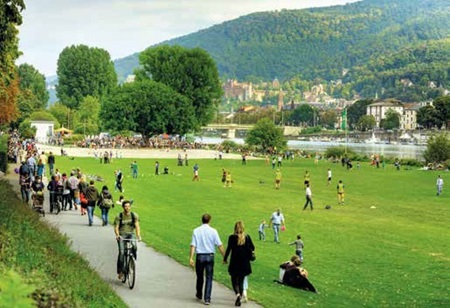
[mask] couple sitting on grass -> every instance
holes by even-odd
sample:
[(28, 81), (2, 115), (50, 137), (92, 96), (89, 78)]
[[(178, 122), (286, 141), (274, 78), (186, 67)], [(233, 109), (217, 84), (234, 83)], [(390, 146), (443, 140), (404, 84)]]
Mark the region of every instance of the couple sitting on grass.
[(298, 256), (292, 256), (290, 261), (285, 262), (280, 265), (280, 273), (279, 280), (274, 281), (282, 284), (312, 292), (317, 293), (316, 289), (313, 286), (308, 279), (308, 272), (301, 266), (302, 262)]

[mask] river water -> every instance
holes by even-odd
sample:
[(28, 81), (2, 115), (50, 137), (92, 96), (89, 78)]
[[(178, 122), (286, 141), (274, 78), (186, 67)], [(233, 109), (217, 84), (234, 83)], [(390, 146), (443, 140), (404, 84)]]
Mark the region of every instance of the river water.
[[(321, 153), (325, 152), (327, 148), (338, 146), (346, 146), (350, 149), (359, 154), (365, 154), (369, 156), (373, 154), (378, 154), (386, 157), (395, 158), (408, 158), (422, 160), (422, 155), (426, 148), (427, 147), (422, 145), (402, 144), (364, 143), (353, 143), (333, 142), (311, 141), (289, 140), (288, 143), (288, 148), (291, 149), (305, 150), (309, 152), (317, 152)], [(245, 144), (244, 139), (240, 138), (230, 139), (226, 139), (210, 137), (195, 137), (196, 142), (200, 142), (208, 144), (220, 144), (225, 140), (229, 140), (237, 143), (238, 144)]]

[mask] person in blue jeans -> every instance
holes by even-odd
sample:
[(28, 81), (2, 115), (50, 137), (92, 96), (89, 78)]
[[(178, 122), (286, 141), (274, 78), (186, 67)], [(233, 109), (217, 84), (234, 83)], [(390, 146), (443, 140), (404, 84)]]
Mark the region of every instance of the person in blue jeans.
[(270, 227), (271, 225), (274, 233), (274, 242), (279, 243), (280, 243), (279, 238), (280, 227), (285, 227), (285, 223), (283, 214), (282, 214), (280, 209), (276, 209), (278, 210), (272, 214), (269, 224)]
[[(203, 295), (205, 305), (209, 305), (211, 303), (212, 283), (213, 279), (214, 259), (215, 248), (217, 247), (224, 258), (225, 252), (217, 230), (213, 228), (209, 225), (212, 217), (208, 214), (204, 214), (202, 217), (202, 225), (194, 229), (190, 246), (190, 265), (195, 267), (197, 279), (196, 284), (196, 298), (201, 300)], [(206, 279), (204, 290), (203, 294), (204, 275)], [(194, 252), (196, 255), (196, 259), (194, 263)]]
[(100, 197), (100, 195), (96, 187), (94, 186), (95, 182), (91, 180), (86, 190), (86, 196), (85, 196), (88, 201), (87, 207), (88, 217), (89, 226), (92, 226), (93, 222), (94, 211), (96, 204)]

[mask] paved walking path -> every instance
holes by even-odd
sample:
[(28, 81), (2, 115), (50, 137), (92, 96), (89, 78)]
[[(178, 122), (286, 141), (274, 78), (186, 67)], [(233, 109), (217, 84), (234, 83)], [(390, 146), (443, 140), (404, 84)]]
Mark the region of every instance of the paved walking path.
[[(101, 227), (101, 218), (95, 217), (93, 226), (88, 226), (87, 216), (81, 216), (79, 211), (62, 211), (57, 215), (49, 213), (48, 204), (49, 199), (47, 194), (45, 208), (46, 214), (44, 219), (57, 228), (71, 240), (71, 249), (81, 254), (101, 276), (117, 293), (126, 302), (129, 307), (160, 307), (171, 308), (198, 307), (204, 303), (195, 298), (195, 286), (196, 276), (193, 270), (176, 262), (167, 256), (162, 254), (147, 246), (142, 242), (138, 243), (137, 277), (134, 289), (130, 290), (127, 285), (118, 280), (116, 274), (117, 246), (112, 226)], [(231, 290), (218, 283), (214, 282), (212, 295), (211, 306), (216, 307), (227, 307), (234, 306), (235, 295)], [(4, 177), (11, 182), (20, 199), (20, 189), (17, 175), (12, 172)], [(253, 302), (241, 304), (245, 307), (261, 307)], [(186, 259), (189, 259), (189, 243), (186, 243)], [(8, 170), (14, 170), (15, 166), (10, 165)], [(224, 265), (216, 263), (215, 267)], [(95, 212), (99, 214), (98, 207)]]

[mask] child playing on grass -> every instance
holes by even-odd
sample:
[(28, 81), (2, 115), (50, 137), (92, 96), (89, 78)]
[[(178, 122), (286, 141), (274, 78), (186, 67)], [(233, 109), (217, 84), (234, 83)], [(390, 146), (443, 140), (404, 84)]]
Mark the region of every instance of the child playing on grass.
[(294, 245), (296, 246), (296, 250), (295, 253), (300, 259), (303, 263), (303, 255), (302, 250), (303, 252), (304, 245), (303, 241), (301, 239), (301, 235), (297, 235), (297, 240), (291, 243), (288, 244), (290, 245)]
[(265, 220), (262, 220), (258, 228), (259, 240), (265, 241), (266, 238), (265, 233), (265, 228), (269, 226), (267, 225)]

